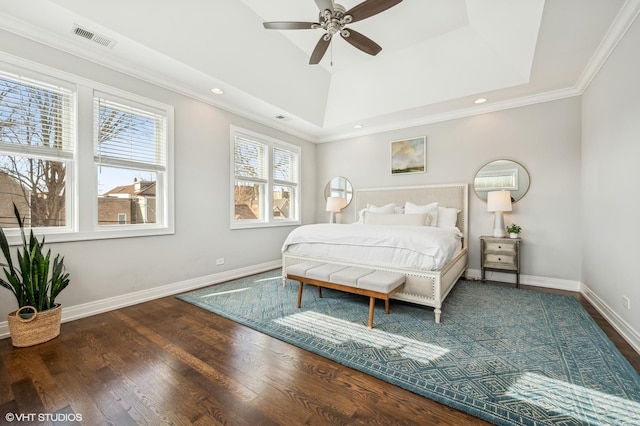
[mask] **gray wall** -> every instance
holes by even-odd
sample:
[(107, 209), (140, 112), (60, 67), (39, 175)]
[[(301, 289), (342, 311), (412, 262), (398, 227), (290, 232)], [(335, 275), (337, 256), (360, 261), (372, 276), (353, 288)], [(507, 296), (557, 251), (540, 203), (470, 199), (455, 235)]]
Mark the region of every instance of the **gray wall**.
[[(640, 206), (638, 187), (640, 180), (640, 86), (638, 79), (640, 72), (640, 21), (636, 20), (591, 84), (583, 96), (582, 221), (582, 280), (611, 310), (610, 317), (615, 322), (619, 317), (636, 331), (629, 330), (640, 343), (640, 287), (636, 267), (639, 261), (640, 250), (637, 245), (640, 240), (640, 228), (636, 223)], [(631, 300), (631, 309), (627, 311), (622, 302), (623, 295)]]
[[(480, 269), (479, 236), (492, 234), (494, 214), (486, 212), (486, 204), (473, 193), (471, 184), (478, 169), (487, 162), (502, 158), (514, 160), (524, 165), (531, 177), (531, 188), (524, 198), (513, 205), (513, 212), (504, 214), (506, 224), (514, 222), (523, 227), (522, 274), (534, 276), (537, 283), (543, 284), (547, 277), (549, 281), (568, 280), (580, 282), (580, 233), (574, 228), (579, 214), (580, 190), (580, 172), (581, 106), (579, 97), (566, 99), (444, 122), (317, 145), (318, 170), (316, 196), (318, 221), (328, 221), (328, 213), (324, 212), (323, 188), (332, 176), (344, 176), (351, 181), (355, 189), (388, 186), (399, 186), (462, 182), (470, 184), (470, 268)], [(427, 137), (427, 173), (390, 176), (390, 141), (423, 135)], [(342, 221), (346, 223), (354, 221), (355, 209), (352, 202), (342, 214)]]
[[(230, 125), (236, 125), (265, 134), (302, 147), (303, 222), (312, 222), (315, 216), (315, 145), (206, 104), (111, 70), (4, 32), (0, 30), (0, 50), (89, 79), (175, 106), (175, 235), (87, 241), (50, 244), (53, 252), (63, 254), (71, 276), (71, 284), (57, 300), (68, 307), (193, 279), (262, 263), (279, 260), (281, 246), (291, 227), (239, 230), (229, 230), (230, 199)], [(0, 289), (0, 313), (6, 314), (18, 306), (6, 289)], [(221, 266), (215, 266), (215, 259), (223, 256), (227, 262)]]

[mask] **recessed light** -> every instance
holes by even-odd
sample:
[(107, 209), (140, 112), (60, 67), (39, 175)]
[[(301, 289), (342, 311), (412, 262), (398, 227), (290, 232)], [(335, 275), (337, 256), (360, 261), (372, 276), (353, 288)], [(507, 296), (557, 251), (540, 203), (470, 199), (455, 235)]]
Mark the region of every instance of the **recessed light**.
[(475, 104), (481, 104), (486, 102), (488, 100), (484, 98), (479, 98), (474, 101)]
[(221, 89), (216, 87), (217, 88), (212, 88), (211, 91), (213, 93), (219, 95), (223, 94), (225, 92)]
[(354, 127), (355, 129), (359, 129), (363, 127), (363, 125), (361, 124), (358, 124), (354, 125)]

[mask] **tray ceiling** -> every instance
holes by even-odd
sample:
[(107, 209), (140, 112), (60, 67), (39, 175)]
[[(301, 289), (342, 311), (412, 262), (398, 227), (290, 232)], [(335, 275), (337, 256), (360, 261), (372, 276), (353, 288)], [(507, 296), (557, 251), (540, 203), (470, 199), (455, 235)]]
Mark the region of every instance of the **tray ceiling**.
[[(149, 80), (267, 124), (317, 142), (448, 119), (521, 104), (579, 94), (595, 62), (604, 58), (638, 13), (638, 0), (406, 0), (382, 13), (349, 26), (378, 43), (384, 49), (376, 57), (367, 55), (336, 36), (319, 66), (307, 63), (322, 30), (264, 30), (263, 21), (317, 21), (318, 13), (314, 0), (230, 0), (178, 2), (171, 0), (39, 0), (35, 2), (1, 2), (0, 11), (1, 28)], [(78, 26), (101, 37), (102, 45), (74, 34), (73, 29)], [(339, 0), (348, 10), (361, 0)], [(209, 92), (215, 86), (226, 92), (217, 96)], [(473, 100), (482, 97), (489, 101), (476, 107)]]

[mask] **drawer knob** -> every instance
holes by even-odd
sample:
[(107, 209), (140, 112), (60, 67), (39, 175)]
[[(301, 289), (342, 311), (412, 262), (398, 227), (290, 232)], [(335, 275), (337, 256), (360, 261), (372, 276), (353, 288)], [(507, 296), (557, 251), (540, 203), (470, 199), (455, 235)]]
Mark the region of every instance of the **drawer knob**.
[(499, 256), (498, 260), (501, 261), (502, 260)]
[(497, 247), (500, 249), (503, 247), (500, 245)]

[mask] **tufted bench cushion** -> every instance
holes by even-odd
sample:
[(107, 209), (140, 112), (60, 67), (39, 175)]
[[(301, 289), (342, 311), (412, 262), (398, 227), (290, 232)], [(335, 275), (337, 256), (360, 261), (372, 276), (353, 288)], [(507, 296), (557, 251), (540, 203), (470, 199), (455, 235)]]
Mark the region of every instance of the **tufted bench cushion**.
[(292, 280), (299, 281), (298, 304), (300, 309), (304, 282), (318, 287), (319, 296), (322, 297), (322, 288), (329, 288), (370, 297), (370, 303), (368, 327), (373, 329), (373, 316), (376, 297), (385, 301), (385, 312), (389, 314), (389, 298), (396, 293), (404, 288), (405, 277), (403, 274), (358, 267), (353, 267), (337, 264), (308, 261), (286, 267), (286, 277)]

